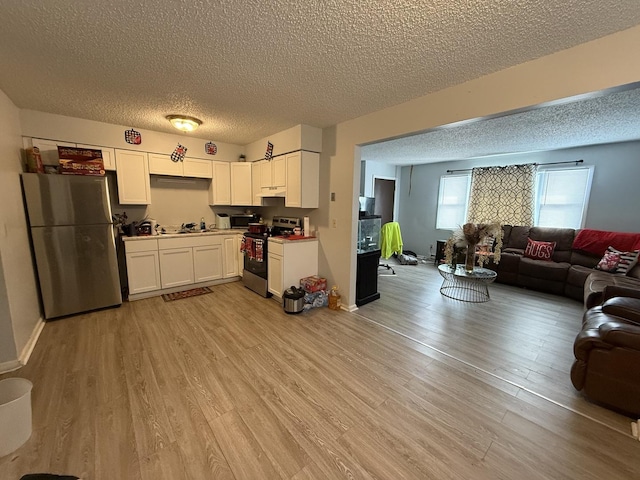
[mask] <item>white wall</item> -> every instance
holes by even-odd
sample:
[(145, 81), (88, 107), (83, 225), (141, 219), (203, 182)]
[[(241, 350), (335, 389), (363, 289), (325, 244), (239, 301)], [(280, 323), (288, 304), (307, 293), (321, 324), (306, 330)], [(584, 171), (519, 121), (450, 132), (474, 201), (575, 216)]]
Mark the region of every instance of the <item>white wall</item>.
[[(321, 207), (311, 218), (319, 227), (321, 254), (319, 269), (328, 276), (329, 282), (340, 285), (345, 302), (353, 308), (355, 303), (356, 229), (361, 162), (359, 145), (423, 131), (454, 122), (496, 114), (563, 98), (635, 82), (640, 78), (640, 64), (637, 60), (637, 46), (640, 42), (640, 26), (627, 30), (513, 67), (383, 110), (325, 129), (323, 133), (323, 148), (321, 156), (321, 176), (326, 183), (321, 189), (322, 200)], [(331, 203), (326, 195), (330, 192), (336, 192), (336, 201)], [(332, 228), (334, 218), (337, 222), (337, 228)]]
[(163, 154), (171, 154), (179, 142), (187, 148), (187, 156), (215, 161), (237, 161), (239, 157), (244, 151), (243, 146), (210, 140), (217, 145), (217, 155), (209, 155), (205, 153), (205, 145), (210, 139), (198, 138), (197, 133), (191, 134), (169, 134), (134, 128), (142, 134), (142, 141), (140, 145), (132, 145), (125, 141), (124, 132), (133, 127), (105, 123), (30, 110), (20, 110), (20, 122), (23, 136), (94, 145), (99, 146), (141, 151)]
[(30, 249), (25, 214), (23, 206), (19, 174), (22, 170), (20, 149), (22, 145), (20, 126), (19, 110), (4, 93), (0, 91), (0, 206), (0, 282), (0, 371), (18, 367), (18, 359), (25, 361), (29, 353), (30, 339), (41, 322), (40, 307)]
[(411, 195), (408, 194), (410, 167), (403, 167), (400, 197), (400, 220), (405, 247), (427, 256), (430, 252), (429, 246), (435, 247), (437, 240), (446, 240), (452, 232), (435, 228), (439, 179), (448, 170), (465, 169), (483, 166), (531, 163), (544, 163), (568, 161), (582, 159), (585, 166), (590, 165), (594, 166), (594, 174), (584, 227), (603, 230), (640, 232), (640, 216), (636, 213), (640, 200), (640, 191), (637, 180), (640, 176), (640, 141), (559, 150), (470, 160), (419, 165), (413, 167)]
[(375, 179), (396, 180), (396, 186), (394, 196), (393, 218), (396, 222), (399, 215), (400, 187), (399, 183), (401, 172), (401, 168), (381, 162), (371, 161), (361, 161), (361, 167), (362, 171), (360, 176), (361, 180), (360, 190), (361, 194), (367, 197), (375, 197)]

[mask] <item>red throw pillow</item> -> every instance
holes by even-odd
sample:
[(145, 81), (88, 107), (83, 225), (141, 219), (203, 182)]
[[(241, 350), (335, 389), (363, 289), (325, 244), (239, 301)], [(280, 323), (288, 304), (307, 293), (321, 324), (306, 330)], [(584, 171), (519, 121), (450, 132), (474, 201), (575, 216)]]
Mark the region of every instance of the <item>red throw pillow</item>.
[(620, 253), (607, 251), (599, 262), (595, 268), (602, 271), (611, 272), (615, 272), (617, 269), (621, 259)]
[(525, 257), (539, 260), (552, 261), (552, 257), (556, 244), (556, 242), (535, 241), (528, 238), (527, 246), (524, 253)]

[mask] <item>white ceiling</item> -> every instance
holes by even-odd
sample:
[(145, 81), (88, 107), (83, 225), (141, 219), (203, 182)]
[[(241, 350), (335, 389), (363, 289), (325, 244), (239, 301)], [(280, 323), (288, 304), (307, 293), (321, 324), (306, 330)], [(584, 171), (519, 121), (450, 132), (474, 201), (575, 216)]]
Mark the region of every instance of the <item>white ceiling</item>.
[(155, 1), (99, 0), (22, 0), (0, 2), (0, 61), (0, 87), (18, 107), (158, 131), (173, 132), (164, 116), (173, 113), (192, 114), (205, 122), (195, 135), (221, 142), (244, 144), (301, 123), (319, 127), (329, 126), (640, 24), (639, 0), (289, 0), (161, 0)]
[(410, 165), (484, 157), (488, 156), (541, 151), (636, 140), (640, 140), (640, 84), (628, 89), (599, 93), (574, 99), (566, 99), (562, 102), (486, 119), (479, 119), (442, 127), (424, 133), (361, 147), (361, 159), (399, 165)]

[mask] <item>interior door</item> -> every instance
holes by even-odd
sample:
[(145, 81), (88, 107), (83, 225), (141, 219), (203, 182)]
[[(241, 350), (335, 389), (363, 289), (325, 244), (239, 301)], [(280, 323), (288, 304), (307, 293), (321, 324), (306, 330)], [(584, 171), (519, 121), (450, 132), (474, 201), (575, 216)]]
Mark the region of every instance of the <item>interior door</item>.
[(394, 221), (393, 220), (395, 189), (395, 180), (391, 180), (375, 178), (374, 188), (375, 208), (374, 213), (381, 216), (382, 226), (383, 224)]

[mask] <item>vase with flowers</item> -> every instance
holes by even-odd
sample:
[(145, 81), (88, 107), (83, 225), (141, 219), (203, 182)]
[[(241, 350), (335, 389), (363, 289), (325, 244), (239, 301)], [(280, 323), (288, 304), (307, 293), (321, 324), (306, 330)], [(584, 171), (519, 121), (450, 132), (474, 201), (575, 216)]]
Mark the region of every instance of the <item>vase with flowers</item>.
[[(494, 263), (499, 263), (500, 259), (502, 244), (503, 232), (500, 222), (493, 222), (491, 223), (467, 223), (454, 232), (452, 236), (448, 239), (445, 245), (445, 256), (447, 264), (452, 265), (456, 262), (456, 253), (462, 249), (466, 249), (465, 262), (465, 269), (467, 273), (472, 273), (477, 257), (479, 266), (483, 266), (492, 255)], [(491, 244), (493, 244), (493, 251), (491, 251)]]

